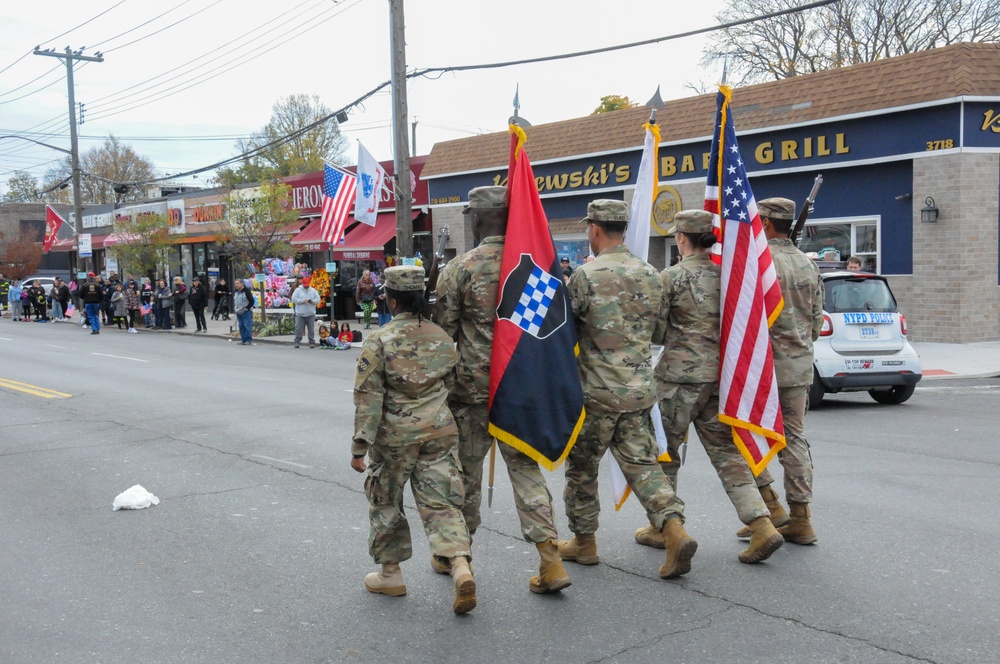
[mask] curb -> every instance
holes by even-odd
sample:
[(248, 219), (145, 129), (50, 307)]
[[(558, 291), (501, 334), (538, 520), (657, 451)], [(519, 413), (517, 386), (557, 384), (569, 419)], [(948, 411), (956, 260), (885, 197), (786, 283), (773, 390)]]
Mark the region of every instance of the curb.
[(994, 371), (978, 374), (960, 374), (931, 376), (923, 376), (920, 382), (927, 381), (931, 381), (965, 379), (977, 379), (1000, 378), (1000, 372)]

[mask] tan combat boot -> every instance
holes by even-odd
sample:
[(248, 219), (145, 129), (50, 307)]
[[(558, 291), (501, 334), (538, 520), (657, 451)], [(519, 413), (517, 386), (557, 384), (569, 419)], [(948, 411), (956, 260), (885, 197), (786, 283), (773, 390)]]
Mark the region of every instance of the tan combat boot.
[(432, 555), (431, 560), (431, 566), (433, 571), (439, 574), (446, 575), (451, 575), (451, 560), (443, 556)]
[(665, 544), (666, 554), (665, 562), (659, 571), (660, 577), (665, 579), (674, 578), (688, 573), (691, 568), (691, 561), (698, 547), (697, 543), (685, 530), (679, 518), (670, 518), (665, 523), (662, 532)]
[(403, 579), (402, 573), (398, 563), (387, 563), (382, 566), (382, 571), (368, 574), (365, 578), (365, 586), (370, 593), (383, 594), (389, 596), (405, 596), (407, 591)]
[(645, 527), (635, 530), (635, 541), (641, 545), (647, 546), (660, 549), (664, 549), (665, 545), (662, 532), (651, 524)]
[(816, 534), (811, 524), (810, 517), (810, 511), (808, 503), (790, 503), (791, 515), (790, 519), (787, 525), (781, 527), (778, 531), (783, 537), (785, 541), (802, 545), (814, 544), (817, 540)]
[(476, 586), (469, 564), (469, 559), (463, 556), (459, 556), (451, 559), (450, 564), (454, 585), (454, 592), (453, 611), (457, 614), (464, 614), (474, 609), (477, 605)]
[(539, 575), (530, 577), (529, 588), (532, 592), (539, 594), (554, 593), (570, 586), (572, 582), (562, 563), (558, 546), (555, 540), (535, 544), (541, 559), (539, 570)]
[[(790, 516), (781, 503), (778, 495), (771, 485), (768, 485), (759, 489), (760, 494), (766, 505), (770, 513), (770, 521), (776, 529), (788, 523)], [(737, 532), (737, 538), (745, 540), (750, 539), (752, 534), (748, 526), (743, 526)]]
[(768, 518), (763, 516), (757, 518), (747, 526), (752, 534), (749, 547), (738, 554), (739, 562), (747, 564), (754, 564), (765, 560), (784, 544), (784, 538), (778, 532)]
[(595, 565), (599, 563), (600, 559), (597, 553), (595, 533), (576, 534), (573, 539), (568, 541), (560, 541), (558, 544), (558, 551), (559, 555), (562, 560), (573, 561), (583, 565)]

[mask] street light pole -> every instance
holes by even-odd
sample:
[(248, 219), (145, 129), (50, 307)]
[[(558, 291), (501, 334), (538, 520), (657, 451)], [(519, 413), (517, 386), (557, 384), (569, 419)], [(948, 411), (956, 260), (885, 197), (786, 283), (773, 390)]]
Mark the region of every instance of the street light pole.
[[(71, 148), (72, 183), (73, 189), (75, 222), (74, 227), (78, 239), (82, 225), (82, 196), (80, 188), (80, 173), (76, 115), (75, 92), (73, 73), (73, 68), (75, 61), (81, 61), (104, 62), (103, 58), (99, 51), (93, 56), (84, 56), (81, 49), (75, 52), (67, 46), (64, 53), (59, 53), (52, 49), (43, 51), (36, 47), (34, 54), (39, 55), (59, 58), (64, 60), (67, 68), (68, 101)], [(86, 258), (83, 263), (86, 272), (87, 263)]]

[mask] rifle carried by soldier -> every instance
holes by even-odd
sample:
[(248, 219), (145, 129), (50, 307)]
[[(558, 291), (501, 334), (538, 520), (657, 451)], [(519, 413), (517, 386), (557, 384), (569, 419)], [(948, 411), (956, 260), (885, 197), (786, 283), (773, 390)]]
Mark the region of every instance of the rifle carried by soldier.
[(441, 227), (438, 235), (439, 239), (439, 243), (434, 257), (434, 261), (429, 272), (428, 278), (424, 293), (426, 309), (426, 317), (430, 318), (433, 312), (431, 305), (431, 295), (435, 292), (441, 268), (445, 265), (444, 256), (444, 248), (450, 236), (448, 224)]
[(819, 190), (823, 182), (823, 176), (819, 173), (815, 179), (814, 184), (810, 193), (800, 211), (799, 215), (788, 236), (792, 243), (797, 246), (798, 237), (805, 225), (807, 218), (813, 210), (813, 205)]

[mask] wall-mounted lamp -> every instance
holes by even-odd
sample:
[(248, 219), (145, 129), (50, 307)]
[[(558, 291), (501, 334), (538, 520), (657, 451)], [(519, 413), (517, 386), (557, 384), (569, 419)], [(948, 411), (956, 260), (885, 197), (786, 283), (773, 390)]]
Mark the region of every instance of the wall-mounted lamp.
[(935, 200), (929, 196), (925, 200), (925, 207), (921, 209), (921, 223), (934, 223), (938, 222), (939, 210), (935, 205)]

